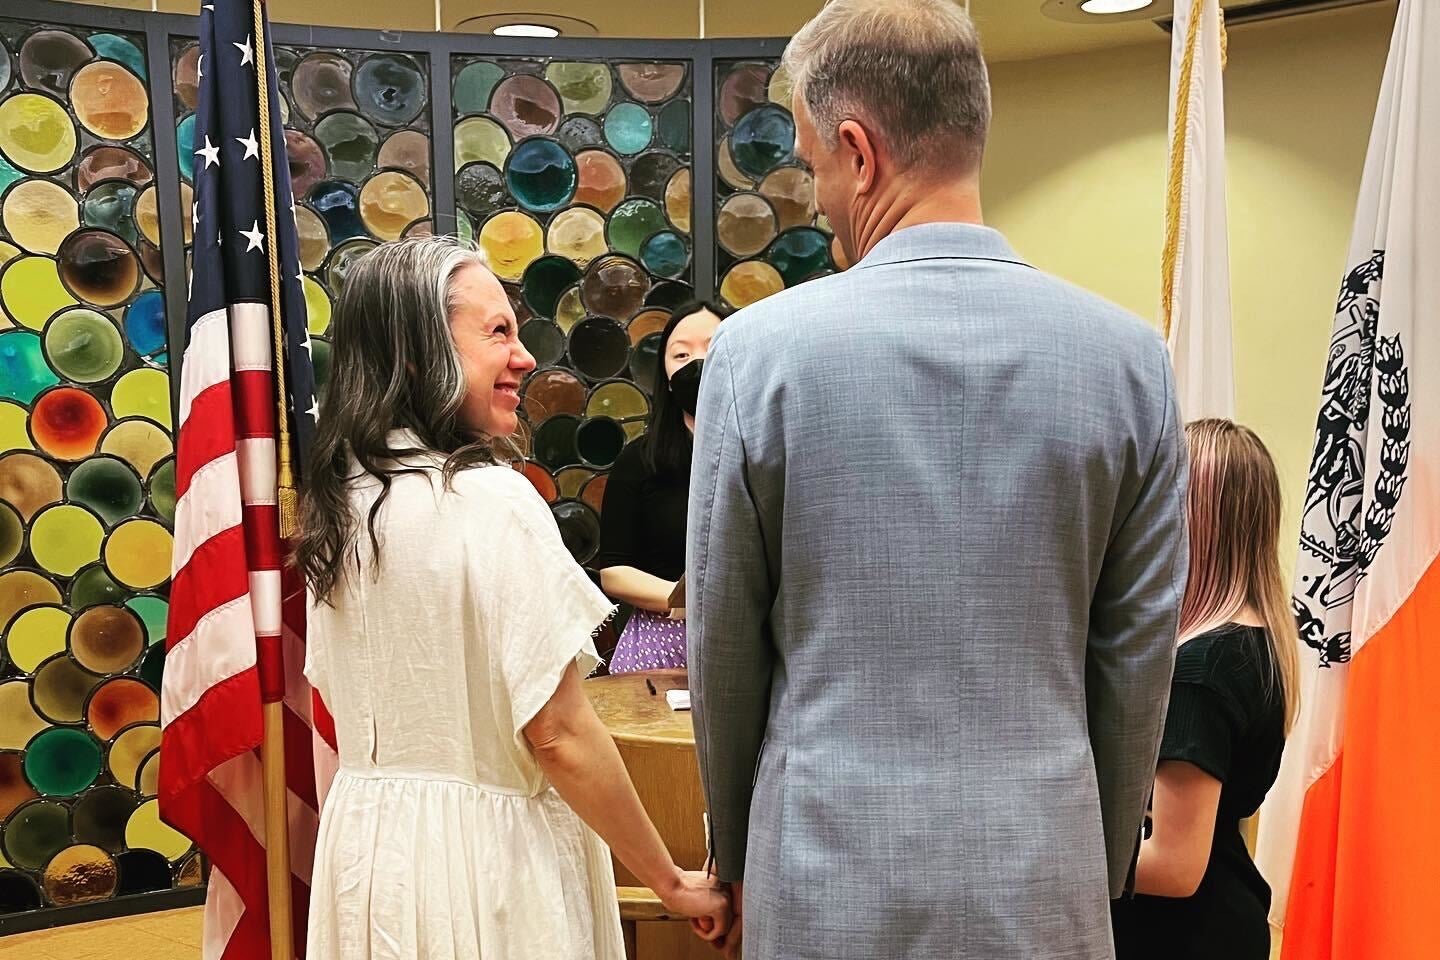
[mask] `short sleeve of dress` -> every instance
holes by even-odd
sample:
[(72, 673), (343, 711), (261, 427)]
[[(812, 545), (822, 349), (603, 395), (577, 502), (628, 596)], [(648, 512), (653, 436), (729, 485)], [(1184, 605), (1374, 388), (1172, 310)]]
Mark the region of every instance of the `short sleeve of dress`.
[(504, 689), (494, 690), (494, 703), (507, 706), (512, 734), (523, 744), (523, 729), (553, 695), (566, 669), (573, 663), (584, 677), (600, 662), (594, 643), (595, 632), (613, 615), (615, 607), (592, 582), (566, 549), (551, 512), (522, 474), (501, 468), (488, 468), (486, 508), (498, 519), (502, 540), (489, 545), (494, 554), (474, 561), (483, 564), (480, 583), (492, 578), (494, 592), (487, 608), (492, 677)]
[(1175, 674), (1159, 756), (1160, 761), (1172, 760), (1190, 762), (1224, 784), (1231, 770), (1233, 746), (1243, 727), (1243, 716), (1237, 705), (1233, 680), (1227, 672), (1215, 669), (1217, 652), (1205, 638), (1198, 638), (1183, 646), (1177, 655)]

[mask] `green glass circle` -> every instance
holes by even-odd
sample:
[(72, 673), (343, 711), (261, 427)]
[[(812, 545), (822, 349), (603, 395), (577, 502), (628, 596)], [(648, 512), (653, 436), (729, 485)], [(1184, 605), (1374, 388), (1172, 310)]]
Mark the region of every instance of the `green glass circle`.
[(691, 143), (691, 112), (689, 100), (675, 100), (663, 107), (659, 112), (657, 122), (657, 132), (660, 143), (678, 153), (689, 152)]
[(117, 584), (110, 576), (102, 563), (96, 563), (81, 570), (72, 581), (69, 593), (69, 604), (72, 609), (78, 611), (97, 604), (111, 604), (123, 602), (129, 591)]
[(152, 473), (148, 483), (151, 503), (157, 513), (164, 519), (172, 524), (175, 518), (176, 500), (176, 485), (175, 462), (172, 458), (159, 465)]
[(143, 493), (140, 481), (134, 471), (121, 460), (106, 456), (95, 456), (77, 465), (67, 481), (68, 500), (84, 505), (110, 525), (138, 513), (143, 503)]
[(25, 753), (24, 766), (27, 779), (39, 793), (49, 796), (73, 796), (93, 784), (100, 772), (102, 764), (102, 748), (96, 739), (85, 731), (69, 728), (51, 728), (37, 735), (28, 745)]
[(578, 181), (578, 171), (575, 161), (558, 142), (544, 138), (532, 138), (517, 145), (509, 155), (506, 167), (506, 181), (511, 192), (519, 203), (528, 209), (540, 212), (554, 211), (565, 205), (574, 197)]
[(553, 62), (546, 68), (545, 77), (560, 93), (566, 114), (600, 114), (610, 102), (613, 84), (609, 67), (606, 63), (584, 62)]
[(50, 800), (39, 800), (26, 805), (14, 813), (6, 824), (3, 834), (5, 853), (12, 864), (23, 869), (39, 872), (54, 854), (70, 844), (69, 812), (64, 804)]
[(645, 241), (639, 258), (649, 272), (657, 276), (672, 279), (680, 277), (688, 266), (689, 258), (688, 246), (682, 238), (671, 230), (654, 234)]
[(120, 332), (109, 318), (100, 312), (86, 308), (76, 308), (60, 315), (47, 326), (44, 336), (45, 352), (52, 367), (64, 377), (78, 383), (95, 383), (107, 379), (118, 370), (124, 359), (124, 348)]
[(651, 142), (653, 134), (653, 122), (649, 113), (643, 106), (630, 102), (622, 102), (611, 108), (604, 119), (604, 130), (606, 139), (613, 149), (624, 155), (634, 155), (645, 149)]
[(86, 226), (106, 229), (118, 234), (134, 246), (138, 237), (138, 228), (134, 220), (135, 200), (138, 190), (133, 184), (121, 181), (109, 181), (93, 187), (86, 195), (81, 205), (82, 219)]
[(373, 125), (358, 114), (342, 111), (328, 115), (315, 126), (314, 135), (326, 152), (332, 174), (356, 182), (362, 181), (374, 171), (380, 139)]
[(459, 72), (454, 81), (453, 100), (454, 109), (460, 114), (477, 113), (487, 111), (493, 89), (505, 76), (504, 70), (494, 63), (487, 61), (477, 61), (468, 65)]
[(12, 330), (0, 331), (0, 395), (27, 404), (31, 403), (38, 393), (60, 382), (59, 378), (46, 362), (40, 335), (28, 330)]
[(140, 617), (146, 629), (148, 644), (155, 645), (166, 638), (167, 630), (168, 604), (166, 600), (160, 597), (144, 595), (132, 598), (124, 603)]
[(23, 548), (24, 542), (24, 527), (20, 516), (10, 504), (0, 501), (0, 566), (7, 565), (17, 557)]
[(512, 205), (504, 175), (492, 165), (482, 162), (471, 162), (457, 172), (455, 189), (457, 202), (466, 210), (483, 221), (503, 209)]
[(789, 230), (781, 234), (772, 244), (766, 258), (780, 273), (787, 287), (793, 286), (832, 266), (829, 256), (830, 239), (820, 230), (810, 227), (802, 227)]
[(666, 228), (666, 220), (661, 207), (649, 199), (637, 199), (626, 200), (611, 215), (607, 229), (607, 235), (612, 249), (638, 259), (643, 244), (649, 236)]
[(536, 315), (549, 319), (554, 319), (558, 302), (564, 291), (579, 281), (582, 272), (571, 260), (557, 256), (545, 256), (534, 261), (525, 271), (522, 282), (522, 290), (526, 303)]

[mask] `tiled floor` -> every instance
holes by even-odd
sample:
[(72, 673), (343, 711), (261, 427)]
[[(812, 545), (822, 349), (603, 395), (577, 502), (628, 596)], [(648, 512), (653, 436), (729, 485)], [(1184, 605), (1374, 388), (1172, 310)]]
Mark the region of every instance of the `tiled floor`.
[(202, 907), (110, 920), (0, 938), (0, 960), (196, 960), (200, 957)]

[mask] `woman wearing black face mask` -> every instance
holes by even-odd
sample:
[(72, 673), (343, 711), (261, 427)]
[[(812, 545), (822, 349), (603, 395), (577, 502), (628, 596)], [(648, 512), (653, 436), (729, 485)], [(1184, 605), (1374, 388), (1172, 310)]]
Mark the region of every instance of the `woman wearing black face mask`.
[(625, 447), (609, 474), (603, 503), (601, 549), (592, 566), (600, 570), (602, 588), (611, 597), (635, 607), (610, 658), (611, 674), (686, 666), (684, 611), (670, 608), (669, 597), (685, 568), (686, 519), (695, 410), (703, 368), (703, 359), (724, 314), (709, 303), (693, 302), (677, 308), (661, 335), (647, 435)]

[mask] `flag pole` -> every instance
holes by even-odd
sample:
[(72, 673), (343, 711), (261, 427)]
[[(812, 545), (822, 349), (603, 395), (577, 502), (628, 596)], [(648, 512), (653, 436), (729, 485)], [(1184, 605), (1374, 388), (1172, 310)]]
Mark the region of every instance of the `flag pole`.
[[(277, 430), (279, 533), (282, 540), (294, 536), (297, 526), (296, 494), (290, 457), (290, 441), (286, 399), (285, 334), (281, 295), (276, 202), (271, 134), (267, 53), (268, 43), (263, 0), (252, 0), (254, 25), (260, 149), (269, 264), (270, 312), (274, 341), (274, 370), (277, 398)], [(294, 960), (292, 910), (282, 699), (263, 703), (263, 738), (261, 748), (265, 818), (270, 943), (272, 960)]]

